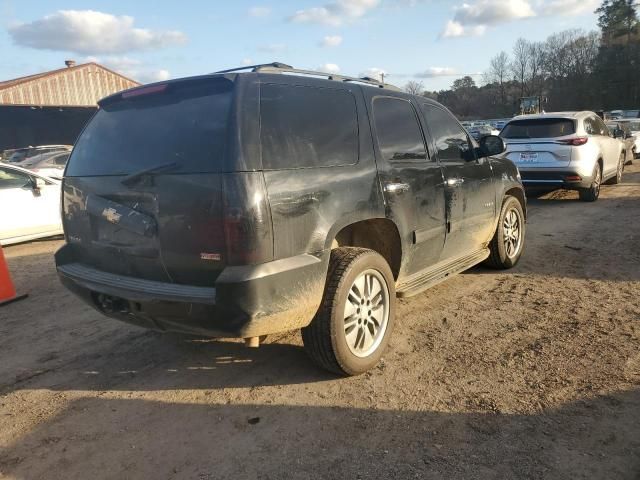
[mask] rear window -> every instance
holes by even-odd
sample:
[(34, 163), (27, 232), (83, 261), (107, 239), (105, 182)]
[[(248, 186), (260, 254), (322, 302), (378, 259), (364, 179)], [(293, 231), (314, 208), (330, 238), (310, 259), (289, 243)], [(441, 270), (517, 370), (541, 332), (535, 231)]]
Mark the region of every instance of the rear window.
[(164, 90), (108, 102), (101, 106), (78, 140), (72, 153), (66, 175), (77, 176), (125, 175), (164, 164), (176, 163), (171, 172), (184, 173), (217, 172), (222, 168), (232, 93), (233, 82), (225, 79), (198, 79), (167, 84)]
[(263, 168), (268, 169), (281, 169), (338, 166), (358, 163), (358, 133), (357, 110), (354, 96), (348, 91), (328, 88), (267, 84), (261, 87), (261, 135)]
[(551, 138), (569, 135), (575, 133), (575, 126), (574, 121), (567, 119), (534, 119), (530, 120), (519, 120), (513, 121), (506, 125), (501, 133), (502, 138), (514, 139), (523, 138), (523, 139), (536, 138)]

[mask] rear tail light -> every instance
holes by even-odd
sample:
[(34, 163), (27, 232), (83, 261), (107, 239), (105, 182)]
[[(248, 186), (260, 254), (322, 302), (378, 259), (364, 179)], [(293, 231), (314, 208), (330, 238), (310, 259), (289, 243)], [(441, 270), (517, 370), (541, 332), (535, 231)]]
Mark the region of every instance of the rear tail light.
[(227, 254), (227, 264), (232, 265), (242, 265), (263, 263), (273, 259), (273, 240), (270, 211), (267, 202), (266, 189), (262, 175), (258, 173), (236, 173), (224, 175), (223, 188), (224, 203), (223, 224)]
[(588, 137), (575, 137), (573, 138), (558, 140), (555, 142), (561, 144), (575, 146), (580, 146), (586, 144), (588, 141)]

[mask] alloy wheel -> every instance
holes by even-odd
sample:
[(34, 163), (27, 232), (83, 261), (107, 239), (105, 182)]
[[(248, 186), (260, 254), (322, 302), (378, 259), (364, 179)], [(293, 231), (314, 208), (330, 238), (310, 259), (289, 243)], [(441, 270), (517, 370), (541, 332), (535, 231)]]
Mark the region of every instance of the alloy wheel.
[(390, 300), (389, 295), (389, 289), (383, 275), (377, 271), (370, 269), (360, 274), (353, 283), (347, 296), (344, 313), (344, 332), (347, 345), (352, 354), (358, 357), (366, 357), (370, 355), (378, 348), (384, 337), (388, 325)]
[(511, 208), (505, 214), (503, 222), (503, 239), (506, 255), (510, 258), (514, 258), (519, 253), (522, 242), (522, 220), (517, 209)]

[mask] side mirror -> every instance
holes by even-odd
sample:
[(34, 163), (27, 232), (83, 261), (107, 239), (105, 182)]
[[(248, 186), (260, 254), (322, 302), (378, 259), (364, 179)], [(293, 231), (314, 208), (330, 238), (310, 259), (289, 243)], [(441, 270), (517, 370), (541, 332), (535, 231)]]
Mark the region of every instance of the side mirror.
[(616, 129), (615, 128), (613, 137), (616, 138), (622, 138), (624, 133), (623, 130), (619, 129)]
[(38, 177), (33, 177), (32, 185), (32, 189), (35, 191), (39, 191), (40, 189), (46, 185), (46, 182), (42, 179)]
[(506, 146), (502, 138), (498, 136), (493, 135), (489, 135), (481, 138), (479, 142), (478, 157), (480, 158), (500, 155), (506, 151)]

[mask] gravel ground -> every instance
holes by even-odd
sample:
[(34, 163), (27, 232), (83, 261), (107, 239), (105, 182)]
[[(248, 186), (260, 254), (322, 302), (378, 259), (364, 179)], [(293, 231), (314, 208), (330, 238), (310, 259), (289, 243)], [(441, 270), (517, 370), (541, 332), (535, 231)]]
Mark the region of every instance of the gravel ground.
[(339, 379), (316, 369), (305, 357), (298, 333), (272, 337), (257, 350), (247, 350), (237, 341), (211, 341), (144, 331), (100, 316), (66, 292), (55, 277), (52, 255), (62, 241), (50, 240), (4, 248), (18, 290), (31, 293), (28, 299), (0, 309), (0, 479), (91, 479), (356, 478), (533, 478), (640, 479), (640, 167), (637, 163), (626, 171), (623, 185), (603, 187), (601, 199), (594, 204), (579, 203), (575, 193), (557, 192), (531, 199), (526, 252), (518, 268), (504, 273), (477, 268), (413, 298), (400, 301), (397, 326), (389, 350), (378, 368), (357, 378)]

